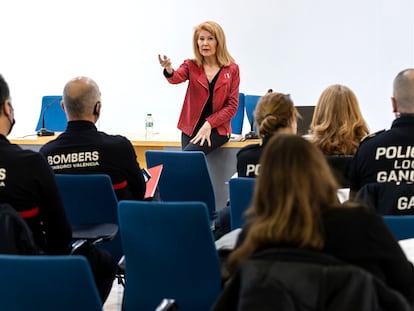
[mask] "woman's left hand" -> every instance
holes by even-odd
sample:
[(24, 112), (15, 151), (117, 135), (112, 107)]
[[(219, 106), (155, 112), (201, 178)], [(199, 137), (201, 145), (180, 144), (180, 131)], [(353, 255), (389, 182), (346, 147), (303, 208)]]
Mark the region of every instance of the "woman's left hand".
[(211, 126), (208, 121), (205, 121), (205, 122), (198, 132), (195, 137), (190, 140), (190, 144), (191, 143), (195, 144), (200, 143), (200, 146), (203, 146), (206, 140), (208, 144), (208, 147), (211, 147), (210, 134), (211, 136)]

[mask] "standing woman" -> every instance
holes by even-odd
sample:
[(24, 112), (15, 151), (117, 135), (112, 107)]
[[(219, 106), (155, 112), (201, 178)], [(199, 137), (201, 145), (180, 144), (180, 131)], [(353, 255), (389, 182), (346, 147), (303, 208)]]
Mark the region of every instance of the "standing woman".
[(193, 38), (193, 45), (194, 59), (188, 59), (183, 62), (178, 69), (174, 70), (169, 57), (158, 55), (159, 61), (164, 70), (164, 75), (170, 84), (177, 84), (189, 81), (177, 127), (182, 131), (182, 150), (187, 151), (203, 151), (206, 155), (228, 141), (231, 133), (230, 121), (236, 112), (238, 106), (239, 86), (240, 81), (239, 68), (228, 51), (224, 32), (220, 25), (212, 21), (206, 21), (195, 27)]

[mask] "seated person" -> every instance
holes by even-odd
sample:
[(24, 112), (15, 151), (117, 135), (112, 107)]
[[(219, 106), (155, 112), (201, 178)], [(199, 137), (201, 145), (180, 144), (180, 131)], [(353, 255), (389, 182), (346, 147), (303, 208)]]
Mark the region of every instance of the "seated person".
[(229, 255), (227, 265), (230, 272), (234, 273), (244, 261), (259, 252), (272, 248), (282, 248), (305, 249), (323, 252), (345, 262), (364, 269), (381, 280), (389, 287), (399, 292), (413, 305), (414, 301), (414, 271), (412, 263), (408, 260), (398, 243), (383, 221), (382, 217), (370, 209), (349, 201), (342, 205), (337, 200), (337, 183), (321, 151), (312, 143), (297, 135), (276, 134), (267, 143), (260, 160), (261, 170), (256, 182), (256, 187), (251, 207), (246, 211), (247, 223), (240, 233), (235, 250)]
[(144, 199), (146, 186), (142, 172), (136, 158), (134, 148), (128, 139), (119, 135), (111, 135), (98, 131), (95, 125), (100, 115), (101, 107), (101, 95), (98, 85), (92, 80), (86, 77), (78, 77), (69, 81), (64, 88), (62, 106), (67, 116), (68, 122), (67, 129), (55, 139), (45, 144), (40, 150), (56, 174), (106, 174), (110, 176), (118, 199), (123, 200), (133, 199), (140, 200)]
[(257, 144), (251, 144), (242, 148), (237, 154), (237, 171), (238, 177), (256, 177), (259, 173), (259, 161), (263, 148), (267, 142), (274, 133), (289, 133), (296, 134), (297, 128), (296, 118), (300, 117), (289, 95), (274, 92), (271, 89), (267, 94), (260, 98), (257, 104), (254, 112), (259, 136), (262, 140), (262, 142)]
[[(251, 144), (242, 148), (237, 154), (237, 169), (238, 177), (256, 177), (259, 173), (260, 166), (259, 161), (263, 148), (274, 133), (287, 133), (296, 134), (297, 123), (296, 119), (299, 115), (289, 95), (274, 92), (270, 89), (267, 94), (260, 98), (255, 109), (255, 118), (259, 135), (262, 139), (262, 143)], [(216, 224), (215, 238), (217, 239), (230, 231), (230, 212), (228, 206), (221, 209), (218, 213)]]
[(353, 198), (360, 189), (365, 185), (371, 183), (377, 183), (392, 182), (399, 183), (414, 182), (414, 172), (413, 168), (414, 158), (413, 146), (414, 136), (414, 69), (410, 68), (398, 73), (393, 82), (393, 95), (391, 98), (392, 110), (395, 116), (390, 129), (372, 134), (362, 141), (350, 165), (349, 174), (351, 184), (350, 189), (350, 197)]
[(362, 138), (369, 134), (368, 126), (364, 119), (360, 110), (359, 104), (356, 96), (352, 90), (346, 86), (337, 84), (328, 87), (322, 92), (316, 105), (310, 127), (311, 141), (320, 148), (323, 153), (327, 155), (354, 155)]
[[(22, 216), (32, 231), (35, 242), (41, 253), (52, 255), (62, 255), (69, 254), (71, 250), (72, 232), (65, 213), (53, 171), (40, 153), (29, 150), (24, 150), (19, 146), (10, 143), (6, 137), (10, 133), (15, 121), (13, 108), (11, 104), (9, 88), (4, 78), (0, 74), (0, 198), (0, 203), (8, 203)], [(110, 254), (89, 244), (88, 249), (84, 249), (83, 253), (89, 260), (102, 301), (105, 301), (110, 292), (115, 275), (116, 263)]]

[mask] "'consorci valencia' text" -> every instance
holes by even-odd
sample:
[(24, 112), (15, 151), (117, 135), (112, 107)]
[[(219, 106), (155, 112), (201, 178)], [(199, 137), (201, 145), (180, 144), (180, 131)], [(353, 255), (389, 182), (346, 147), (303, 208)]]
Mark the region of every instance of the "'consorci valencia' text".
[(47, 157), (47, 161), (53, 170), (76, 168), (88, 167), (95, 166), (99, 166), (99, 151), (87, 151), (85, 152), (78, 152), (52, 155)]
[(378, 147), (376, 150), (375, 159), (376, 161), (393, 160), (392, 168), (385, 170), (381, 170), (377, 172), (377, 182), (414, 182), (414, 146), (389, 146), (387, 147)]

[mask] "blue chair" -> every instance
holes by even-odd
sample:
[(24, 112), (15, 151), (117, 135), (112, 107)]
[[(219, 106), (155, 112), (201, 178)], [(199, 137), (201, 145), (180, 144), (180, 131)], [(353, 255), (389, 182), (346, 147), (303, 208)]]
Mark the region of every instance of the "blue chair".
[(165, 298), (173, 299), (177, 302), (180, 311), (209, 311), (221, 290), (220, 264), (209, 222), (208, 210), (206, 204), (202, 202), (169, 202), (147, 201), (120, 201), (118, 209), (121, 236), (125, 254), (125, 279), (124, 302), (126, 310), (155, 310), (156, 306)]
[(385, 223), (390, 229), (391, 231), (394, 235), (397, 240), (401, 240), (410, 238), (414, 238), (414, 215), (385, 215), (384, 214), (383, 219)]
[(56, 311), (91, 310), (102, 311), (102, 303), (88, 262), (84, 256), (47, 256), (41, 255), (37, 256), (25, 255), (0, 255), (0, 274), (4, 280), (0, 286), (0, 309), (10, 311), (40, 310), (45, 311)]
[(62, 132), (66, 130), (67, 122), (66, 115), (64, 111), (61, 107), (62, 96), (43, 96), (42, 100), (42, 104), (38, 121), (37, 125), (35, 130), (38, 131), (43, 128), (51, 131), (55, 131)]
[(243, 124), (244, 120), (245, 102), (245, 97), (244, 93), (239, 93), (239, 98), (238, 107), (236, 113), (231, 120), (232, 133), (238, 135), (242, 134)]
[(255, 131), (255, 124), (254, 111), (256, 107), (258, 100), (262, 97), (258, 95), (250, 95), (246, 94), (245, 97), (245, 103), (246, 115), (250, 125), (251, 129), (251, 131)]
[(187, 152), (179, 151), (153, 150), (147, 150), (145, 153), (147, 167), (153, 167), (163, 163), (163, 170), (159, 182), (159, 189), (161, 200), (166, 201), (200, 201), (206, 203), (211, 217), (214, 218), (216, 211), (215, 195), (212, 181), (204, 152), (198, 151)]
[[(111, 180), (109, 176), (105, 174), (55, 174), (57, 183), (68, 219), (69, 223), (76, 228), (83, 225), (100, 224), (118, 224), (118, 214), (117, 216), (118, 201), (112, 186)], [(118, 232), (113, 239), (100, 244), (99, 247), (103, 248), (109, 251), (117, 262), (122, 257), (123, 253), (120, 235)]]
[(255, 178), (241, 177), (236, 178), (229, 179), (229, 187), (230, 209), (230, 218), (231, 230), (237, 229), (242, 227), (245, 222), (244, 213), (251, 203), (253, 197), (255, 184)]

